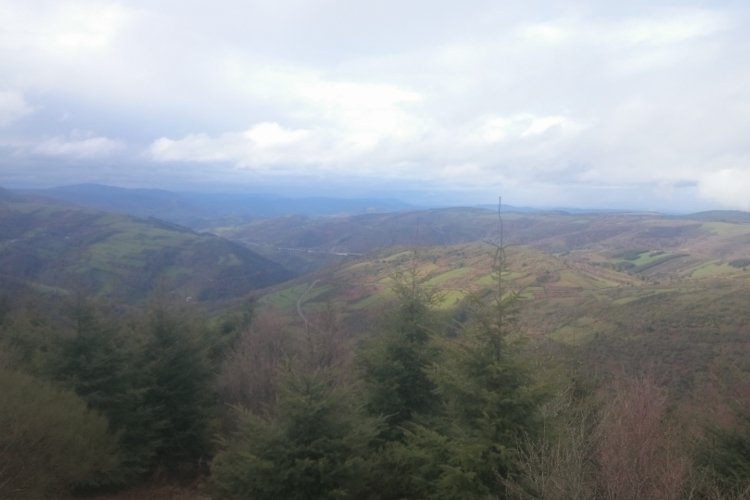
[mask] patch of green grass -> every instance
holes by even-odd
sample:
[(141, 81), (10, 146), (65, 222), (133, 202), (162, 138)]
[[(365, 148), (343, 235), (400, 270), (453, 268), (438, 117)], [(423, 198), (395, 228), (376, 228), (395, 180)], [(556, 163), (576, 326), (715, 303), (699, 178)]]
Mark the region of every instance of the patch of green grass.
[(712, 261), (702, 265), (695, 269), (690, 273), (690, 277), (695, 278), (706, 278), (720, 275), (733, 273), (737, 272), (737, 269), (725, 263), (718, 261)]
[[(489, 273), (484, 275), (477, 279), (473, 280), (473, 284), (483, 287), (492, 287), (496, 286), (497, 282), (497, 275), (494, 273)], [(503, 272), (502, 277), (503, 281), (511, 281), (522, 277), (521, 273), (513, 272)]]
[(705, 229), (716, 235), (722, 236), (726, 236), (740, 234), (748, 232), (748, 226), (741, 224), (723, 222), (706, 222), (701, 226)]
[(642, 254), (648, 253), (648, 250), (627, 250), (622, 252), (618, 253), (613, 256), (615, 259), (619, 259), (631, 261), (634, 261), (640, 258)]
[(553, 332), (550, 336), (551, 339), (565, 344), (577, 346), (585, 344), (595, 337), (597, 327), (596, 322), (593, 318), (583, 317), (568, 325), (564, 325)]
[(234, 266), (238, 266), (242, 264), (237, 256), (233, 254), (226, 254), (220, 256), (217, 263), (218, 266), (229, 267)]
[(387, 256), (381, 260), (388, 262), (401, 261), (405, 261), (413, 256), (413, 251), (403, 251), (398, 253)]
[(638, 290), (634, 290), (632, 295), (624, 297), (619, 298), (611, 301), (612, 305), (623, 305), (643, 299), (655, 296), (663, 293), (667, 293), (675, 290), (672, 289), (653, 289), (648, 291)]
[(363, 299), (356, 302), (349, 307), (353, 310), (357, 310), (366, 309), (393, 299), (395, 295), (393, 291), (389, 289), (382, 289), (374, 293)]
[(428, 286), (436, 286), (444, 283), (448, 281), (451, 281), (466, 275), (471, 269), (464, 267), (455, 269), (435, 275), (423, 283)]
[(466, 293), (460, 290), (449, 290), (444, 292), (440, 296), (440, 300), (436, 307), (439, 309), (449, 309), (455, 307), (459, 302), (465, 298)]
[(265, 295), (260, 302), (274, 307), (281, 310), (286, 310), (294, 308), (299, 298), (309, 287), (310, 283), (302, 283), (289, 288), (287, 288)]

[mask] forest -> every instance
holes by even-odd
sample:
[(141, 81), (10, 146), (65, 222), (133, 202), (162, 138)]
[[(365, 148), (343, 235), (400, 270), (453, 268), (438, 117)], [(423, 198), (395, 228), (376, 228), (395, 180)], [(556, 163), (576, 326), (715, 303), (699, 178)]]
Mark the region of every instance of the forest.
[[(303, 333), (290, 327), (288, 319), (273, 310), (260, 311), (251, 304), (219, 319), (156, 297), (141, 309), (129, 311), (81, 297), (52, 301), (30, 292), (1, 300), (2, 365), (0, 369), (2, 434), (2, 498), (24, 498), (105, 495), (162, 477), (188, 488), (181, 493), (210, 498), (744, 498), (750, 478), (750, 425), (739, 375), (724, 374), (734, 404), (710, 406), (723, 414), (692, 415), (677, 405), (654, 371), (617, 372), (602, 378), (564, 361), (547, 347), (520, 337), (514, 328), (517, 305), (514, 296), (470, 297), (461, 312), (450, 317), (434, 309), (437, 294), (421, 286), (416, 275), (394, 277), (395, 299), (378, 326), (378, 334), (359, 341), (348, 337), (332, 309), (315, 313)], [(730, 395), (710, 392), (705, 396), (721, 400)]]
[[(391, 225), (414, 225), (414, 215), (364, 216), (360, 219), (267, 220), (215, 231), (238, 243), (150, 221), (84, 211), (18, 200), (4, 204), (0, 309), (0, 489), (0, 498), (387, 499), (421, 498), (746, 499), (750, 493), (750, 401), (747, 268), (737, 238), (746, 238), (747, 224), (743, 220), (716, 221), (716, 214), (682, 220), (626, 215), (505, 214), (506, 243), (496, 238), (497, 214), (473, 210), (421, 213), (423, 244), (405, 245), (397, 240), (374, 248), (373, 234), (405, 234)], [(73, 250), (39, 230), (51, 210), (65, 210), (68, 227), (86, 230)], [(196, 277), (165, 267), (167, 262), (202, 270)], [(290, 253), (287, 249), (306, 241), (315, 253)], [(255, 277), (259, 285), (232, 282), (232, 274)], [(215, 274), (208, 247), (228, 270)], [(325, 248), (325, 234), (336, 234), (335, 246)], [(268, 243), (263, 249), (247, 240), (251, 235)], [(152, 276), (136, 275), (147, 262)], [(156, 242), (170, 250), (161, 257)]]

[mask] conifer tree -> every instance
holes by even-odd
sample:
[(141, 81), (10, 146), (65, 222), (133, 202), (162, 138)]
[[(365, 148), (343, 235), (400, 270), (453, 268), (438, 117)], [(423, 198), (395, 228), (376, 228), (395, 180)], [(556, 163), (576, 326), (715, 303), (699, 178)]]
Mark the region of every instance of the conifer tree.
[(202, 341), (201, 332), (194, 318), (187, 314), (180, 314), (162, 304), (156, 304), (150, 311), (144, 328), (147, 335), (143, 350), (145, 385), (143, 400), (149, 415), (150, 430), (156, 434), (155, 460), (169, 469), (190, 470), (210, 449), (213, 404), (215, 399), (212, 384), (213, 371), (208, 361), (208, 346)]
[(111, 433), (118, 434), (122, 456), (122, 473), (118, 480), (125, 483), (150, 470), (154, 460), (158, 443), (158, 434), (153, 422), (153, 410), (146, 405), (145, 398), (147, 378), (144, 371), (141, 347), (134, 342), (133, 335), (124, 335), (122, 329), (117, 327), (111, 319), (106, 319), (94, 303), (80, 296), (67, 308), (72, 331), (60, 337), (60, 355), (52, 369), (56, 379), (61, 381), (70, 387), (94, 409), (108, 416)]
[(371, 415), (384, 417), (386, 422), (383, 437), (386, 441), (400, 439), (403, 433), (402, 426), (420, 415), (428, 415), (436, 409), (437, 399), (434, 393), (434, 385), (428, 375), (428, 370), (436, 358), (437, 352), (432, 343), (433, 319), (430, 308), (436, 301), (436, 294), (420, 285), (415, 271), (397, 278), (394, 288), (397, 298), (395, 312), (383, 332), (373, 339), (368, 347), (360, 353), (359, 359), (367, 394), (367, 410)]
[(505, 291), (503, 284), (505, 269), (505, 247), (498, 245), (495, 252), (493, 268), (497, 285), (489, 304), (480, 297), (470, 297), (468, 318), (455, 339), (442, 339), (439, 360), (430, 364), (424, 372), (433, 388), (432, 396), (439, 401), (431, 417), (407, 423), (403, 441), (386, 449), (392, 456), (389, 462), (399, 464), (408, 475), (408, 480), (384, 498), (414, 497), (463, 499), (501, 497), (505, 495), (504, 486), (514, 472), (515, 451), (521, 439), (535, 432), (539, 394), (533, 390), (529, 374), (515, 358), (509, 339), (514, 327), (513, 319), (519, 296)]
[(416, 446), (427, 438), (434, 441), (433, 432), (445, 437), (447, 463), (441, 465), (438, 471), (433, 471), (436, 496), (446, 498), (479, 498), (489, 496), (503, 496), (504, 483), (514, 473), (514, 454), (521, 439), (533, 434), (537, 429), (537, 409), (541, 401), (541, 393), (532, 389), (531, 376), (514, 355), (512, 344), (509, 340), (515, 326), (515, 314), (519, 298), (518, 293), (505, 291), (503, 282), (505, 270), (505, 246), (496, 245), (493, 265), (496, 287), (489, 304), (477, 297), (471, 297), (469, 318), (457, 339), (443, 342), (441, 363), (435, 364), (430, 374), (443, 404), (442, 417), (432, 429), (417, 429), (411, 436), (411, 444)]
[(237, 431), (222, 443), (226, 449), (217, 454), (212, 464), (212, 479), (229, 498), (286, 499), (294, 500), (352, 498), (360, 486), (366, 446), (376, 433), (375, 421), (364, 416), (351, 393), (335, 385), (332, 371), (323, 369), (310, 372), (288, 368), (283, 378), (278, 405), (269, 415), (258, 415), (238, 407), (239, 425)]

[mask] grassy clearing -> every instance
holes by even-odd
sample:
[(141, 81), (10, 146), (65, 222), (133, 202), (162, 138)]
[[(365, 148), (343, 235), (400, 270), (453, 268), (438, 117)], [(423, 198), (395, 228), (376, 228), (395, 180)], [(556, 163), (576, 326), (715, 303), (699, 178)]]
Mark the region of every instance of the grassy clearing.
[(572, 323), (561, 327), (554, 331), (550, 336), (551, 339), (568, 345), (582, 345), (588, 342), (596, 336), (601, 327), (594, 318), (587, 317), (583, 317), (576, 320)]
[(440, 296), (440, 300), (437, 305), (437, 309), (450, 309), (458, 305), (466, 296), (466, 292), (459, 290), (450, 290), (443, 292)]
[(435, 286), (443, 284), (449, 281), (456, 280), (466, 275), (471, 271), (469, 268), (464, 267), (455, 269), (435, 275), (434, 275), (423, 283), (428, 286)]
[(628, 304), (642, 299), (646, 299), (650, 297), (654, 297), (661, 294), (666, 293), (673, 292), (675, 289), (653, 289), (651, 290), (633, 290), (633, 295), (618, 298), (611, 301), (612, 305), (619, 305), (617, 306)]
[(729, 236), (748, 233), (749, 229), (746, 225), (733, 223), (721, 222), (707, 222), (702, 225), (703, 228), (716, 235), (723, 236)]
[(404, 262), (412, 258), (414, 253), (411, 251), (403, 251), (398, 253), (390, 255), (381, 259), (382, 260), (389, 263), (398, 262)]
[(365, 298), (349, 306), (353, 310), (360, 310), (369, 308), (386, 302), (395, 298), (395, 293), (389, 288), (387, 289), (382, 289), (377, 291)]
[(711, 261), (696, 268), (690, 273), (690, 277), (699, 279), (737, 273), (737, 269), (721, 261)]
[(309, 288), (310, 284), (306, 282), (271, 293), (263, 297), (260, 302), (278, 309), (284, 310), (295, 308), (298, 298)]

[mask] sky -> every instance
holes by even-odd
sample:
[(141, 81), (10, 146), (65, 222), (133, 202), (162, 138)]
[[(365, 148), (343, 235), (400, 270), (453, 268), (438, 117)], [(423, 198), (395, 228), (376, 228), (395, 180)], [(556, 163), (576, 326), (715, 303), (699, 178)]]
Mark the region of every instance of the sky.
[(188, 190), (269, 192), (310, 196), (392, 196), (419, 203), (491, 204), (499, 195), (510, 205), (546, 207), (561, 206), (677, 211), (750, 208), (750, 29), (750, 3), (744, 1), (428, 0), (147, 0), (0, 0), (0, 187), (46, 187), (91, 182), (120, 186)]

